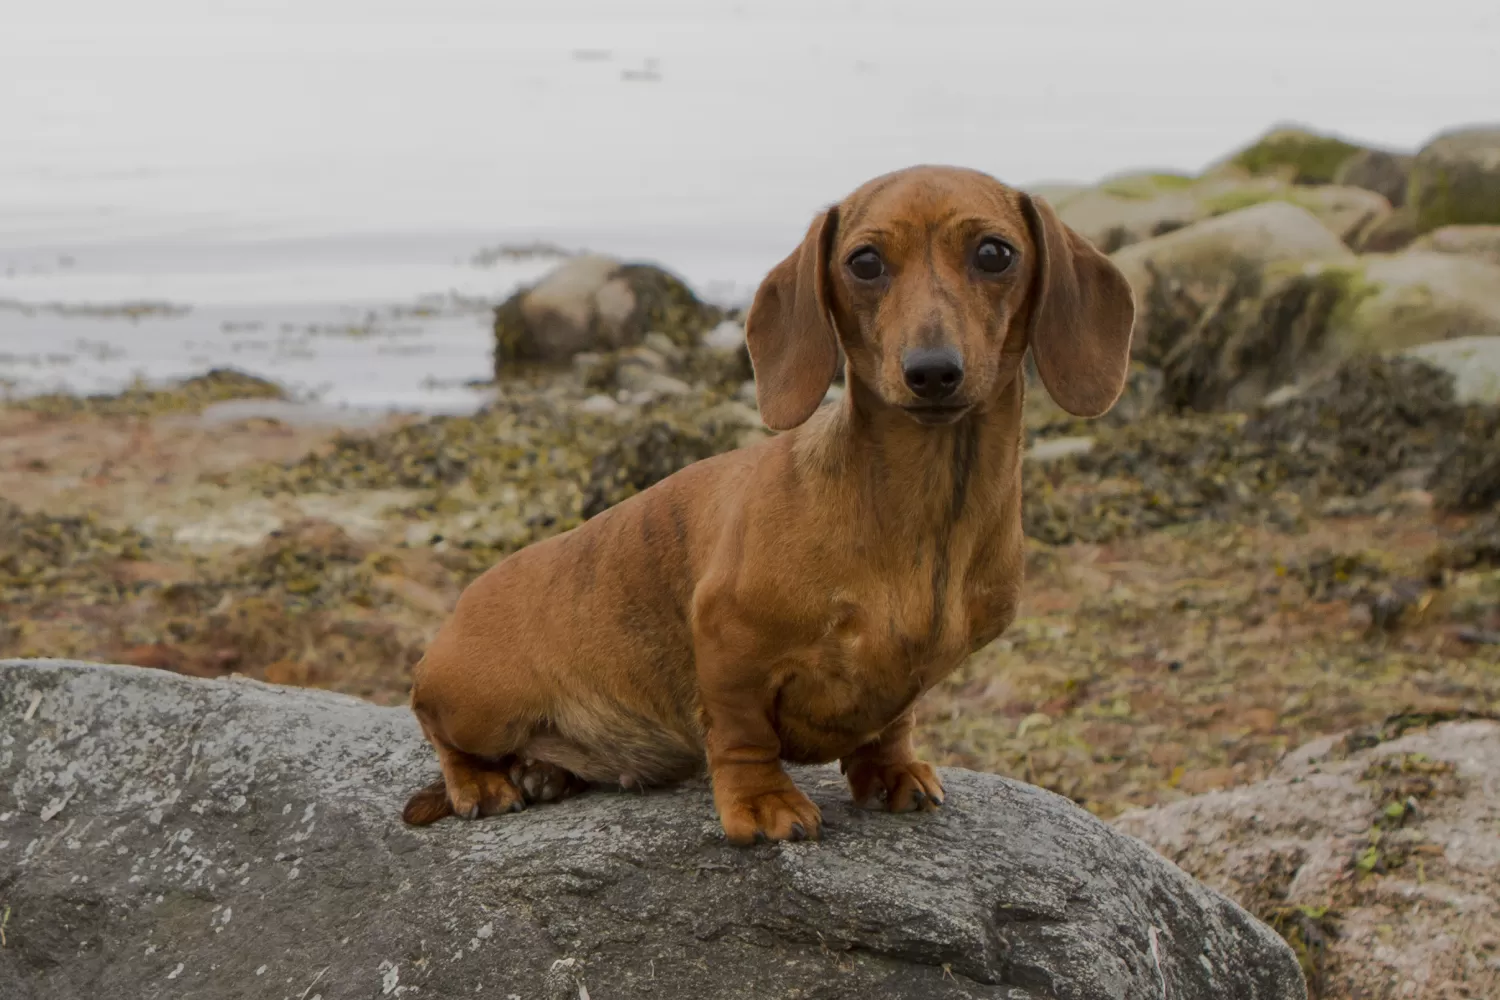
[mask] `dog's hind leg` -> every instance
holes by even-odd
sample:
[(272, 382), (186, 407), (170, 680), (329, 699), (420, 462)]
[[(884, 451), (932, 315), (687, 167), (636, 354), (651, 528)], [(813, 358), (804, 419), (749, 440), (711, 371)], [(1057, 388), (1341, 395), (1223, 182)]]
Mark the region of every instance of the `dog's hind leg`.
[(511, 782), (520, 789), (527, 804), (556, 802), (588, 789), (588, 782), (561, 766), (546, 761), (526, 759), (519, 756), (511, 762), (508, 772)]

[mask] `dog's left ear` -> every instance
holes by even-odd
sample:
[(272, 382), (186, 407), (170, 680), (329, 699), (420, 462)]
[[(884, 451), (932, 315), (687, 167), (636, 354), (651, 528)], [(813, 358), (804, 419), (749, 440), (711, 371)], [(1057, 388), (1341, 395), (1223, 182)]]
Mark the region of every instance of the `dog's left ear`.
[(1037, 256), (1031, 293), (1028, 342), (1044, 385), (1057, 404), (1074, 416), (1095, 417), (1108, 411), (1122, 393), (1129, 365), (1135, 307), (1132, 292), (1126, 278), (1106, 256), (1060, 221), (1051, 207), (1042, 199), (1023, 194), (1020, 200)]
[(758, 289), (746, 320), (746, 339), (756, 383), (757, 399), (762, 421), (773, 430), (788, 430), (805, 422), (820, 405), (838, 369), (839, 347), (829, 309), (829, 259), (839, 216), (836, 205), (813, 221), (800, 247), (771, 270)]

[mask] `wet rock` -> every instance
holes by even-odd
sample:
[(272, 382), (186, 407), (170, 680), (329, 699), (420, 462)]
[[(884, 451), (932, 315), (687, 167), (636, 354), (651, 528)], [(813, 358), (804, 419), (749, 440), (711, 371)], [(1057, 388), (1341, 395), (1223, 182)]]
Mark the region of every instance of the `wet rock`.
[(1430, 725), (1444, 716), (1391, 717), (1373, 729), (1321, 740), (1292, 752), (1267, 781), (1118, 817), (1116, 827), (1145, 840), (1188, 871), (1225, 892), (1282, 931), (1297, 952), (1315, 993), (1326, 997), (1423, 995), (1500, 996), (1500, 914), (1493, 902), (1500, 894), (1500, 854), (1491, 831), (1499, 820), (1500, 724), (1488, 720)]
[(607, 352), (641, 343), (654, 332), (679, 349), (688, 348), (720, 319), (720, 309), (701, 303), (687, 286), (668, 272), (646, 264), (626, 264), (607, 257), (588, 255), (569, 259), (534, 286), (519, 291), (495, 310), (495, 378), (502, 378), (515, 363), (560, 364), (583, 352)]
[(1407, 201), (1415, 213), (1419, 231), (1426, 232), (1453, 225), (1500, 225), (1500, 127), (1482, 126), (1450, 131), (1435, 138), (1418, 153), (1411, 173)]
[(299, 996), (549, 996), (713, 1000), (764, 997), (1122, 1000), (1297, 1000), (1306, 995), (1292, 951), (1264, 924), (1060, 796), (999, 777), (948, 770), (949, 805), (935, 814), (896, 816), (854, 809), (835, 768), (799, 769), (799, 782), (822, 806), (829, 830), (823, 842), (735, 849), (723, 844), (706, 790), (697, 786), (645, 795), (596, 792), (513, 816), (411, 830), (398, 820), (403, 797), (437, 774), (411, 713), (315, 691), (274, 688), (250, 681), (199, 681), (133, 668), (14, 661), (0, 665), (0, 713), (12, 742), (0, 756), (0, 877), (9, 914), (0, 964), (7, 1000)]

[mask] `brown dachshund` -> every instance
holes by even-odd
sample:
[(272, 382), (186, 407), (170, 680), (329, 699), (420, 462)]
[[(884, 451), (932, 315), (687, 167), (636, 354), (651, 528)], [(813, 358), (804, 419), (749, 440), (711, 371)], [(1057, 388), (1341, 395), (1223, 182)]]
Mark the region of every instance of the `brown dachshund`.
[[(1049, 205), (974, 171), (918, 166), (872, 180), (814, 220), (801, 246), (771, 271), (753, 299), (746, 332), (763, 420), (782, 435), (690, 466), (576, 528), (515, 553), (473, 582), (415, 671), (412, 708), (438, 754), (444, 779), (414, 795), (403, 815), (412, 824), (514, 811), (599, 783), (638, 787), (677, 782), (708, 771), (719, 818), (730, 843), (816, 838), (821, 814), (781, 765), (840, 761), (856, 802), (899, 812), (941, 806), (945, 792), (933, 768), (915, 758), (912, 731), (915, 700), (1012, 622), (1022, 581), (1021, 473), (1025, 351), (1057, 403), (1076, 416), (1098, 416), (1113, 406), (1125, 382), (1134, 313), (1130, 286), (1107, 258), (1060, 222)], [(820, 408), (843, 345), (847, 390), (840, 403)]]

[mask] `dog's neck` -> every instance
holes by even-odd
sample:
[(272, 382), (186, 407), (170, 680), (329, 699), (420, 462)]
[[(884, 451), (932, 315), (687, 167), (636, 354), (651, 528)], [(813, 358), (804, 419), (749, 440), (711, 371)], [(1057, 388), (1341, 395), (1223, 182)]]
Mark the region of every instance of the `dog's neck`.
[(925, 426), (885, 402), (857, 380), (850, 379), (843, 399), (806, 426), (797, 447), (803, 473), (818, 479), (817, 487), (840, 500), (839, 507), (854, 514), (861, 528), (905, 538), (944, 538), (961, 528), (982, 528), (1009, 514), (1018, 501), (1025, 379), (1018, 366), (991, 401), (950, 425)]

